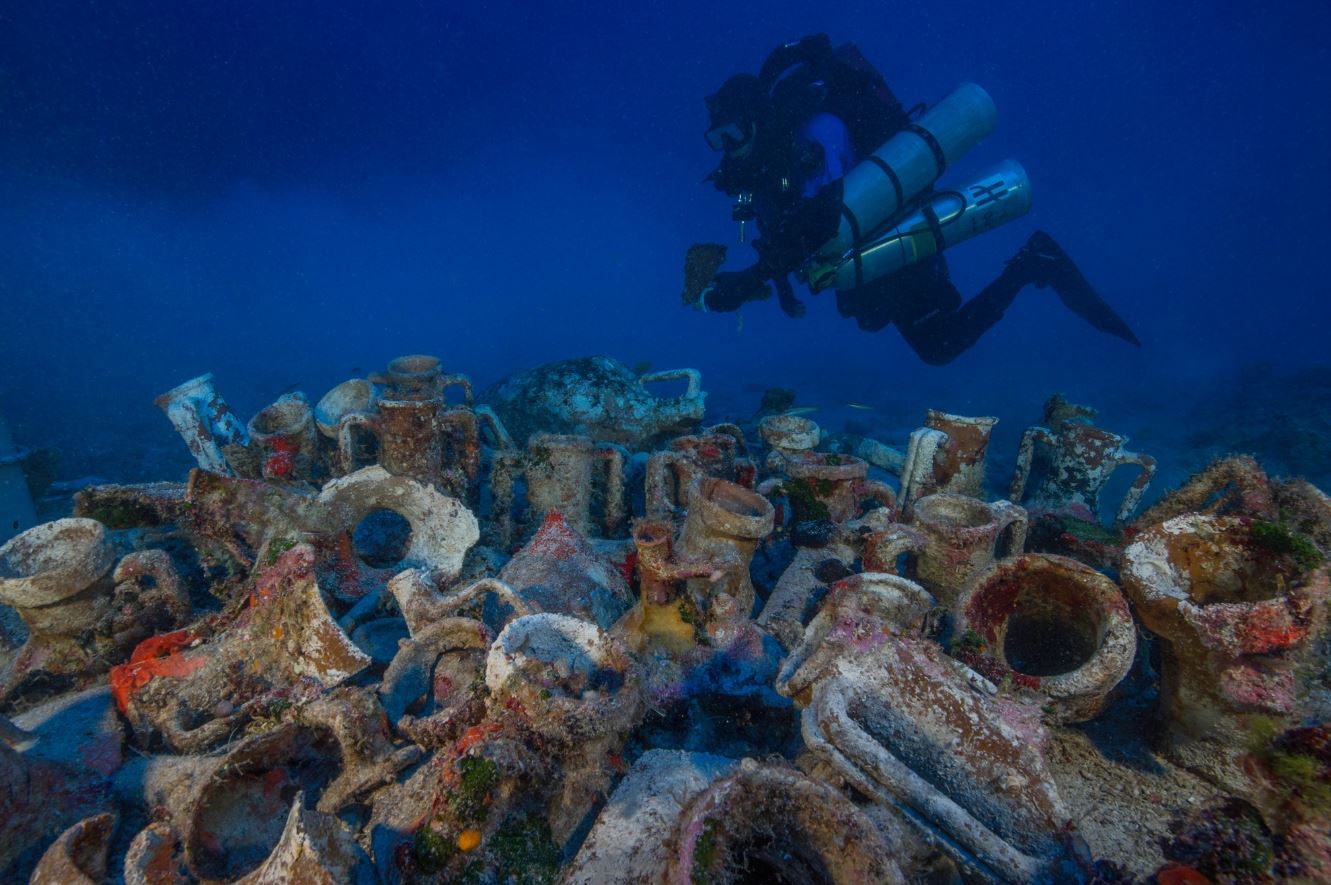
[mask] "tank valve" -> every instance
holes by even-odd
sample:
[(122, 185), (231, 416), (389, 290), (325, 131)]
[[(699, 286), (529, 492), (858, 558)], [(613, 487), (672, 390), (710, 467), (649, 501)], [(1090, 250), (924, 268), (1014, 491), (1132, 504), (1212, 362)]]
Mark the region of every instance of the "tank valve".
[(749, 192), (743, 192), (738, 195), (732, 210), (732, 220), (739, 222), (739, 243), (745, 243), (746, 224), (755, 219), (755, 211), (753, 207), (753, 194)]

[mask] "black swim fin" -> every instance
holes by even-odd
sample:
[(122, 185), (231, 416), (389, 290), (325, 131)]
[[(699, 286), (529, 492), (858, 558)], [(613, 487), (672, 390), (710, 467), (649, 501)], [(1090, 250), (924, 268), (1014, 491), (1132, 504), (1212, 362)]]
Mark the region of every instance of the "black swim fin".
[(1126, 322), (1097, 293), (1065, 251), (1044, 231), (1036, 231), (1013, 262), (1028, 264), (1036, 285), (1041, 288), (1051, 286), (1064, 305), (1095, 328), (1140, 347), (1141, 343)]

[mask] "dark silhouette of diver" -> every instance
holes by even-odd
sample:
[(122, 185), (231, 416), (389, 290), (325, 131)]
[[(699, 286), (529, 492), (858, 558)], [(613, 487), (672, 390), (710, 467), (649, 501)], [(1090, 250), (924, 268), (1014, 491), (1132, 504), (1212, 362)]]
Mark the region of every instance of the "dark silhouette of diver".
[[(706, 179), (736, 200), (734, 218), (742, 223), (755, 221), (761, 237), (753, 243), (760, 260), (746, 271), (714, 273), (724, 259), (724, 246), (694, 246), (705, 269), (687, 268), (685, 301), (703, 310), (734, 311), (746, 302), (770, 297), (769, 281), (775, 285), (782, 310), (794, 318), (806, 312), (788, 280), (855, 215), (848, 210), (843, 176), (866, 158), (885, 169), (901, 202), (902, 188), (896, 173), (876, 158), (875, 150), (904, 129), (916, 133), (938, 159), (937, 175), (945, 168), (942, 147), (915, 119), (922, 106), (904, 111), (879, 73), (849, 44), (833, 49), (827, 34), (819, 34), (778, 48), (768, 57), (758, 76), (739, 74), (706, 99), (711, 124), (705, 136), (711, 148), (724, 153), (719, 167)], [(919, 233), (938, 237), (930, 255), (875, 279), (860, 279), (857, 259), (855, 285), (836, 290), (837, 311), (870, 332), (894, 323), (911, 348), (928, 364), (942, 365), (968, 349), (999, 320), (1024, 286), (1051, 287), (1069, 307), (1097, 328), (1138, 345), (1138, 340), (1123, 320), (1099, 297), (1070, 258), (1046, 232), (1036, 232), (1006, 264), (1000, 276), (967, 302), (952, 283), (942, 254), (946, 241), (926, 202), (933, 188), (928, 186), (918, 198), (900, 203), (908, 208), (923, 207)]]

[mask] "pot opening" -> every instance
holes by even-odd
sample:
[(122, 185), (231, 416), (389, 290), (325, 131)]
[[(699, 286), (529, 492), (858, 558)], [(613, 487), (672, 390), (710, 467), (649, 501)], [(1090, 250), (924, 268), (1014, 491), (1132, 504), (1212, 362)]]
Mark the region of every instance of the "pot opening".
[(376, 509), (367, 514), (356, 526), (352, 535), (352, 546), (355, 553), (365, 565), (375, 568), (387, 568), (400, 563), (406, 556), (410, 545), (412, 534), (410, 523), (400, 513), (385, 509)]
[(253, 430), (262, 436), (296, 433), (310, 417), (309, 404), (293, 397), (269, 406), (257, 414), (253, 420)]
[(319, 793), (339, 772), (340, 749), (328, 731), (318, 729), (293, 734), (289, 743), (273, 748), (279, 758), (266, 765), (257, 759), (248, 760), (225, 772), (201, 800), (201, 806), (196, 813), (192, 850), (195, 868), (201, 877), (231, 881), (258, 867), (278, 844), (296, 794), (303, 791), (308, 805), (313, 805)]
[(994, 522), (994, 515), (990, 507), (981, 501), (958, 497), (941, 498), (933, 496), (915, 502), (915, 513), (918, 519), (931, 523), (967, 528), (977, 528)]
[(1018, 594), (1015, 606), (1008, 618), (1002, 636), (1002, 653), (1008, 665), (1020, 673), (1038, 677), (1054, 676), (1074, 671), (1089, 662), (1100, 646), (1106, 629), (1105, 619), (1080, 590), (1076, 582), (1051, 576), (1024, 584)]
[(704, 481), (701, 488), (702, 496), (716, 506), (730, 513), (747, 518), (758, 518), (765, 514), (769, 505), (763, 497), (740, 486), (719, 480), (711, 479)]
[(0, 556), (0, 579), (18, 579), (31, 578), (44, 573), (68, 568), (73, 564), (83, 560), (95, 552), (104, 537), (97, 523), (83, 524), (75, 519), (46, 525), (59, 527), (53, 531), (43, 525), (13, 539), (5, 546), (4, 556)]
[(1280, 597), (1286, 593), (1294, 575), (1281, 568), (1280, 558), (1250, 543), (1247, 528), (1236, 525), (1228, 530), (1210, 537), (1193, 534), (1174, 535), (1169, 541), (1169, 559), (1184, 576), (1189, 595), (1197, 604), (1206, 605), (1221, 603), (1256, 603)]

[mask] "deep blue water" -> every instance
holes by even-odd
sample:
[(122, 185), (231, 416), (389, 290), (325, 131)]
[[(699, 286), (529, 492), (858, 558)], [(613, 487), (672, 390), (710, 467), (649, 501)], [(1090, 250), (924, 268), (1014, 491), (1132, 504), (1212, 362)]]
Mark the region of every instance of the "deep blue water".
[[(645, 3), (635, 4), (232, 2), (207, 5), (150, 0), (90, 3), (53, 0), (0, 7), (0, 406), (21, 443), (61, 447), (66, 475), (132, 479), (179, 477), (189, 460), (152, 396), (206, 370), (244, 418), (295, 384), (315, 399), (335, 383), (406, 352), (432, 352), (482, 385), (541, 361), (593, 353), (702, 369), (714, 419), (752, 412), (765, 385), (792, 386), (830, 430), (854, 416), (895, 443), (930, 407), (1002, 417), (997, 446), (1010, 461), (1018, 434), (1053, 390), (1101, 406), (1104, 426), (1128, 432), (1175, 477), (1189, 464), (1197, 408), (1218, 427), (1248, 419), (1252, 403), (1226, 394), (1239, 374), (1276, 373), (1248, 397), (1303, 396), (1288, 378), (1325, 360), (1327, 216), (1331, 78), (1324, 41), (1331, 16), (1320, 4), (1154, 3)], [(735, 71), (754, 71), (774, 45), (818, 30), (857, 43), (907, 104), (938, 99), (966, 78), (983, 84), (999, 104), (999, 129), (954, 171), (959, 179), (1007, 156), (1021, 160), (1033, 179), (1036, 205), (1028, 218), (949, 253), (953, 277), (968, 296), (979, 290), (1037, 226), (1054, 234), (1143, 339), (1138, 351), (1079, 322), (1046, 291), (1029, 290), (977, 347), (943, 369), (921, 364), (892, 328), (869, 335), (837, 316), (830, 294), (811, 298), (806, 319), (787, 320), (773, 300), (745, 307), (742, 316), (693, 314), (679, 303), (683, 251), (694, 241), (734, 241), (728, 198), (699, 182), (717, 160), (703, 142), (704, 96)], [(1280, 428), (1263, 454), (1280, 463)], [(732, 248), (732, 268), (750, 262), (748, 248)], [(1322, 422), (1331, 415), (1326, 379), (1320, 389)], [(847, 399), (874, 405), (874, 413), (847, 412)]]

